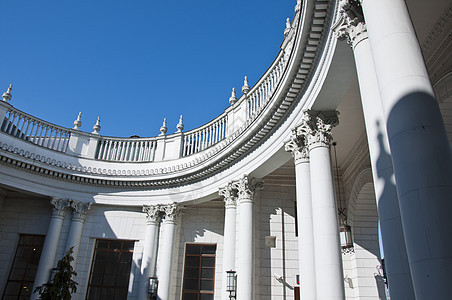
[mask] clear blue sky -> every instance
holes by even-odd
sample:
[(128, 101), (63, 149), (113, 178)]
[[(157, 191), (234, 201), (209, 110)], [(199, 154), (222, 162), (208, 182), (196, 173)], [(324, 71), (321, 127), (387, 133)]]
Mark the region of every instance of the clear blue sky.
[(295, 0), (241, 0), (215, 1), (199, 0), (195, 1), (107, 0), (14, 0), (1, 2), (0, 34), (1, 46), (0, 93), (4, 92), (9, 84), (13, 84), (13, 98), (10, 103), (16, 108), (61, 126), (72, 127), (78, 112), (82, 112), (82, 131), (91, 132), (97, 116), (101, 117), (101, 134), (111, 136), (128, 136), (136, 134), (144, 137), (157, 135), (164, 117), (168, 118), (168, 133), (175, 133), (179, 115), (184, 115), (185, 131), (200, 126), (221, 114), (228, 105), (231, 88), (241, 89), (244, 75), (248, 75), (250, 87), (261, 77), (278, 53), (287, 17), (293, 20)]

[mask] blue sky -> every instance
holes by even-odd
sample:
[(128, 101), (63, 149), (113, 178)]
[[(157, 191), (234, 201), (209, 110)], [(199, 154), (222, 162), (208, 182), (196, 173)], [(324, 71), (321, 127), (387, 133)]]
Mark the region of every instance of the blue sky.
[(91, 0), (16, 0), (1, 2), (0, 34), (1, 48), (0, 92), (4, 92), (9, 84), (13, 84), (13, 98), (10, 103), (15, 107), (40, 118), (65, 127), (72, 127), (78, 112), (82, 112), (82, 131), (91, 132), (97, 116), (101, 116), (101, 135), (120, 136), (140, 135), (144, 137), (158, 135), (164, 116), (168, 119), (168, 133), (175, 132), (180, 114), (184, 116), (185, 131), (199, 126), (213, 119), (227, 108), (232, 86), (239, 91), (243, 83), (243, 77), (247, 75), (251, 86), (260, 78), (276, 56), (282, 41), (286, 17), (293, 18), (295, 1), (257, 0), (199, 1)]

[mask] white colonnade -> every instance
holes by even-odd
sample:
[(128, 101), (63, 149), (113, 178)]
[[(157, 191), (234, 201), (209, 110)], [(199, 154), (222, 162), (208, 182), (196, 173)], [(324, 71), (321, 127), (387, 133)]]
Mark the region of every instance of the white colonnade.
[(396, 187), (394, 183), (393, 168), (381, 102), (378, 82), (373, 61), (371, 48), (361, 8), (358, 1), (340, 0), (341, 14), (339, 21), (333, 28), (340, 38), (346, 38), (353, 50), (361, 95), (361, 99), (370, 154), (375, 192), (386, 265), (386, 270), (391, 296), (397, 299), (413, 299), (414, 295), (401, 219)]

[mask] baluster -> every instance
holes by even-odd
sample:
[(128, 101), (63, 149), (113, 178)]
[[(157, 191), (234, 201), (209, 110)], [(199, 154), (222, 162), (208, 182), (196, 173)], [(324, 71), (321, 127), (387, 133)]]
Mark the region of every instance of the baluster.
[(27, 118), (27, 126), (24, 132), (24, 139), (27, 140), (28, 131), (30, 126), (31, 122), (30, 118)]
[(137, 141), (134, 141), (133, 144), (134, 148), (132, 161), (136, 161), (137, 159), (138, 147), (138, 145)]
[(17, 115), (14, 112), (13, 117), (11, 121), (8, 125), (9, 125), (7, 131), (7, 133), (11, 135), (14, 128), (14, 123)]
[(109, 158), (110, 145), (110, 141), (106, 140), (104, 140), (104, 151), (102, 157), (103, 160), (108, 160)]
[(57, 138), (58, 132), (56, 128), (52, 128), (54, 129), (51, 132), (51, 138), (53, 134), (53, 136), (52, 140), (49, 141), (49, 143), (51, 143), (50, 149), (54, 149), (55, 141)]
[(43, 144), (42, 143), (43, 138), (42, 138), (45, 127), (44, 126), (40, 121), (39, 124), (39, 134), (37, 131), (37, 143), (35, 144), (39, 145)]
[(117, 141), (114, 141), (112, 147), (112, 156), (111, 160), (117, 160), (117, 156), (118, 148), (117, 143), (118, 145)]
[(190, 136), (190, 150), (188, 154), (189, 155), (191, 155), (193, 152), (195, 140), (194, 142), (194, 136), (193, 132)]
[(103, 159), (104, 153), (103, 153), (105, 146), (105, 141), (101, 139), (99, 143), (99, 150), (97, 154), (97, 159)]
[(141, 141), (140, 144), (140, 154), (139, 161), (144, 161), (143, 157), (145, 153), (145, 141)]

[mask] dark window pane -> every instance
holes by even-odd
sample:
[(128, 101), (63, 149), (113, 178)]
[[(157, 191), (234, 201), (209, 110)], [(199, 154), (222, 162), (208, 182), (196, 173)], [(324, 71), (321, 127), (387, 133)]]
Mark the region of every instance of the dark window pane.
[(216, 249), (216, 245), (204, 245), (202, 249), (202, 254), (215, 254)]
[(213, 300), (214, 298), (213, 299), (213, 294), (200, 294), (200, 300)]
[(110, 240), (98, 240), (97, 245), (103, 248), (96, 248), (94, 255), (90, 278), (88, 299), (103, 300), (127, 299), (128, 288), (132, 258), (134, 242), (132, 241)]
[(3, 299), (29, 299), (32, 289), (41, 252), (45, 237), (37, 235), (20, 235), (13, 262), (3, 294)]
[(185, 279), (184, 282), (184, 290), (188, 290), (195, 291), (199, 289), (199, 279)]
[(186, 250), (186, 254), (201, 254), (201, 245), (187, 245)]
[(194, 266), (198, 267), (199, 266), (200, 256), (187, 256), (186, 259), (185, 265), (188, 266)]
[(97, 243), (97, 247), (95, 248), (100, 249), (107, 249), (108, 247), (108, 241), (106, 240), (98, 240)]
[(203, 280), (205, 279), (201, 280), (201, 285), (200, 289), (204, 291), (213, 291), (214, 289), (214, 281), (212, 280)]
[(215, 265), (215, 257), (203, 257), (202, 260), (202, 267), (214, 267)]
[(198, 300), (198, 294), (196, 293), (183, 293), (183, 297), (182, 300)]
[(202, 268), (201, 274), (201, 278), (209, 279), (213, 279), (214, 277), (215, 269), (213, 268)]
[(186, 267), (185, 270), (185, 278), (198, 278), (199, 276), (199, 267)]

